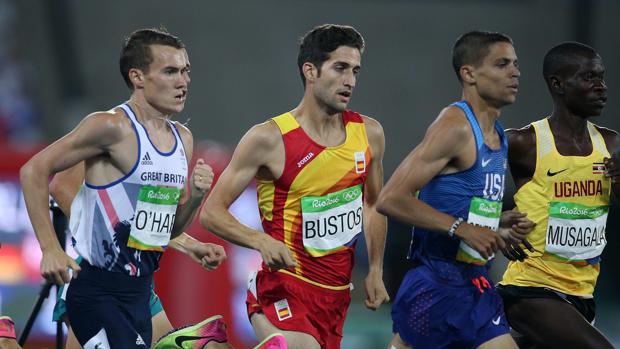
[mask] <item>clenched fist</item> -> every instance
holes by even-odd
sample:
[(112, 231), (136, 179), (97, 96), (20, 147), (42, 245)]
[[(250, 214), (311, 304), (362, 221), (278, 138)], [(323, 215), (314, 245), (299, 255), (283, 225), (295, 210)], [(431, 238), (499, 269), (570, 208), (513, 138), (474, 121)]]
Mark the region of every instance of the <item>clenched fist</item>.
[(203, 197), (211, 188), (213, 182), (214, 174), (212, 168), (208, 165), (205, 162), (202, 158), (199, 158), (196, 163), (193, 170), (190, 181), (190, 193), (191, 197)]

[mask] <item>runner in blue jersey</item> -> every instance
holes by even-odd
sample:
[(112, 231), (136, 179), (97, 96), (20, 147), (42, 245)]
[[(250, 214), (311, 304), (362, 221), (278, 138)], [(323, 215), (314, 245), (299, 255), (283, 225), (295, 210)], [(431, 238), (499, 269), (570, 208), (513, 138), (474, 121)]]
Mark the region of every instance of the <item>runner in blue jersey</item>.
[(445, 108), (429, 128), (422, 142), (402, 162), (384, 188), (379, 199), (379, 212), (414, 226), (410, 256), (416, 266), (406, 274), (392, 307), (393, 330), (394, 335), (389, 349), (490, 348), (516, 348), (503, 312), (502, 303), (487, 275), (488, 261), (497, 251), (504, 250), (511, 257), (533, 225), (523, 214), (513, 212), (502, 214), (507, 148), (507, 144), (502, 127), (497, 120), (502, 107), (515, 102), (520, 74), (511, 38), (499, 33), (475, 31), (462, 35), (453, 47), (453, 65), (462, 87), (462, 100)]
[[(170, 240), (180, 234), (190, 222), (212, 182), (212, 170), (200, 158), (192, 176), (188, 178), (188, 164), (193, 152), (193, 136), (187, 127), (171, 120), (171, 116), (183, 110), (189, 86), (189, 61), (185, 47), (180, 39), (161, 29), (143, 29), (133, 32), (123, 46), (119, 62), (121, 73), (132, 94), (128, 101), (108, 111), (94, 113), (84, 118), (74, 130), (37, 154), (21, 169), (20, 176), (29, 215), (42, 250), (41, 272), (48, 281), (63, 284), (69, 282), (73, 270), (73, 279), (67, 292), (67, 312), (75, 334), (82, 346), (102, 348), (149, 348), (151, 340), (151, 318), (149, 303), (152, 274), (158, 267), (160, 256)], [(79, 265), (62, 250), (54, 232), (48, 209), (48, 177), (84, 161), (85, 165), (85, 182), (71, 208), (70, 228), (75, 241), (75, 249), (84, 260)]]

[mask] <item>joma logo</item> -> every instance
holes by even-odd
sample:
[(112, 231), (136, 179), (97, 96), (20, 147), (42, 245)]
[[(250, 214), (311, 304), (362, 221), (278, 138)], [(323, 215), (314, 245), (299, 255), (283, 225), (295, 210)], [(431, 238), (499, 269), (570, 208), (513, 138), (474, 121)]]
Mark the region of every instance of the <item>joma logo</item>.
[(302, 160), (297, 163), (298, 167), (299, 168), (300, 168), (311, 159), (314, 155), (314, 154), (315, 153), (311, 152), (307, 154)]

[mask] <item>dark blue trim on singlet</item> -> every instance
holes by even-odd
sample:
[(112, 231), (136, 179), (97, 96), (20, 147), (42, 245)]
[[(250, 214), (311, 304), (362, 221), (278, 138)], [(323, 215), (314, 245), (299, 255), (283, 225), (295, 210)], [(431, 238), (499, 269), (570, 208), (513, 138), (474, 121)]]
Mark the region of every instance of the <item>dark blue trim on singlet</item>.
[[(129, 177), (134, 173), (138, 166), (140, 159), (141, 149), (141, 145), (139, 133), (134, 123), (131, 118), (123, 108), (121, 108), (124, 114), (129, 120), (136, 136), (137, 144), (137, 153), (136, 160), (131, 170), (124, 176), (108, 184), (104, 185), (93, 185), (86, 182), (86, 179), (84, 182), (85, 186), (92, 189), (98, 189), (96, 190), (105, 189), (111, 187), (123, 181)], [(124, 105), (128, 106), (126, 103)]]
[[(477, 150), (481, 150), (480, 149), (484, 143), (484, 139), (480, 128), (474, 126), (479, 124), (478, 123), (469, 106), (467, 102), (463, 101), (459, 101), (452, 104), (454, 106), (459, 107), (463, 111), (471, 126), (475, 137), (476, 145)], [(478, 156), (478, 151), (477, 154)]]
[[(145, 132), (147, 136), (147, 138), (152, 146), (156, 151), (158, 153), (163, 156), (168, 156), (172, 155), (175, 151), (177, 146), (177, 137), (175, 137), (175, 143), (173, 147), (170, 151), (166, 153), (161, 151), (155, 146), (151, 140), (148, 132), (145, 126), (141, 123), (137, 117), (136, 113), (133, 110), (127, 103), (126, 105), (131, 111), (133, 113), (136, 120), (138, 124), (142, 127)], [(165, 120), (167, 121), (167, 125), (172, 128), (172, 127), (169, 120)]]
[[(465, 101), (461, 101), (451, 104), (454, 106), (456, 106), (463, 110), (466, 116), (472, 127), (475, 136), (477, 149), (480, 150), (481, 147), (485, 145), (483, 135), (477, 120), (474, 115), (469, 104)], [(496, 120), (494, 125), (497, 132), (503, 145), (507, 147), (508, 143), (504, 133), (504, 130), (499, 121), (500, 120)], [(493, 152), (497, 152), (501, 151), (501, 145), (499, 149), (491, 149), (489, 146), (489, 150)], [(478, 127), (473, 126), (478, 124)]]

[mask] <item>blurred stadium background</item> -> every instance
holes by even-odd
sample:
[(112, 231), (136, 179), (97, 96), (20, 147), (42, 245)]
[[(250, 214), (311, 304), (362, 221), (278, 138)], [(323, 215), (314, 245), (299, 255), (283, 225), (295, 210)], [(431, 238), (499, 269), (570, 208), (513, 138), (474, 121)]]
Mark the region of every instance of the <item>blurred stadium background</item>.
[[(513, 37), (522, 72), (518, 102), (504, 109), (501, 119), (505, 127), (519, 127), (551, 113), (551, 104), (541, 73), (543, 56), (550, 47), (562, 41), (577, 40), (594, 46), (606, 62), (609, 101), (603, 115), (594, 122), (620, 131), (620, 23), (620, 0), (435, 0), (370, 0), (156, 1), (0, 0), (0, 292), (0, 314), (13, 316), (19, 334), (34, 303), (42, 281), (39, 275), (40, 251), (27, 217), (17, 175), (18, 168), (36, 151), (73, 128), (80, 119), (92, 111), (110, 109), (130, 96), (118, 72), (118, 56), (123, 38), (137, 28), (163, 25), (186, 42), (192, 66), (190, 96), (180, 120), (189, 122), (202, 154), (219, 172), (225, 166), (235, 144), (250, 126), (296, 106), (303, 92), (296, 64), (297, 39), (313, 26), (328, 22), (354, 25), (366, 38), (367, 48), (363, 58), (363, 67), (350, 108), (381, 120), (386, 134), (385, 174), (387, 180), (401, 159), (422, 139), (423, 132), (442, 107), (460, 97), (460, 89), (450, 63), (451, 45), (460, 34), (473, 28), (503, 32)], [(260, 263), (259, 254), (226, 244), (229, 260), (218, 271), (207, 273), (177, 252), (166, 253), (155, 285), (173, 325), (192, 323), (215, 313), (226, 314), (233, 343), (242, 349), (255, 342), (244, 311), (246, 272)], [(344, 349), (384, 349), (392, 333), (388, 305), (373, 313), (363, 308), (363, 279), (367, 265), (364, 245), (360, 243), (354, 277), (353, 300), (345, 328)], [(617, 232), (620, 227), (619, 209), (613, 206), (609, 219), (608, 240), (596, 294), (598, 305), (597, 326), (616, 343), (620, 343), (619, 257)], [(385, 279), (392, 297), (409, 265), (405, 258), (410, 235), (408, 227), (390, 221), (385, 260)], [(53, 348), (54, 325), (50, 322), (53, 298), (45, 303), (26, 348)], [(250, 188), (235, 206), (235, 213), (248, 224), (258, 226), (254, 191)], [(188, 232), (204, 241), (220, 241), (195, 223)], [(505, 264), (499, 257), (494, 266), (496, 281)], [(515, 191), (509, 187), (507, 198)]]

